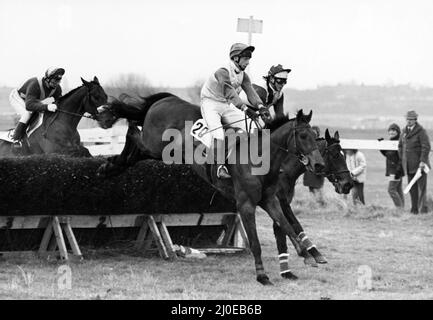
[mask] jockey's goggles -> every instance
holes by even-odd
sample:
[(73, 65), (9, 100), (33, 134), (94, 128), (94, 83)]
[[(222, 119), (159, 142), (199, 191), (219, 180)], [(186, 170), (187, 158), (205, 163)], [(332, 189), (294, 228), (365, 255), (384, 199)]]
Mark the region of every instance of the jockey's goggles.
[(287, 83), (287, 79), (281, 78), (275, 78), (275, 82), (278, 84), (282, 85)]

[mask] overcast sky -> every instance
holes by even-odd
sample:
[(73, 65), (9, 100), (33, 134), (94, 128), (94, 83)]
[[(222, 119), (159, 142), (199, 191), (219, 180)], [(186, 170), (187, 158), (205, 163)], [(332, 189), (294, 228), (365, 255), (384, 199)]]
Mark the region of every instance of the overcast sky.
[(29, 77), (40, 75), (50, 66), (62, 66), (66, 68), (67, 83), (72, 87), (78, 86), (80, 76), (87, 78), (97, 75), (103, 83), (108, 83), (121, 73), (136, 73), (147, 77), (152, 84), (167, 86), (187, 86), (206, 78), (219, 67), (227, 64), (229, 47), (235, 42), (247, 42), (248, 34), (236, 32), (237, 19), (252, 16), (263, 21), (263, 34), (253, 34), (253, 43), (256, 47), (251, 64), (251, 75), (256, 82), (274, 64), (280, 63), (293, 69), (287, 86), (300, 89), (352, 81), (367, 84), (407, 84), (433, 86), (433, 0), (427, 0), (259, 0), (236, 1), (230, 0), (157, 0), (153, 1), (115, 0), (73, 0), (0, 0), (0, 85), (17, 86)]

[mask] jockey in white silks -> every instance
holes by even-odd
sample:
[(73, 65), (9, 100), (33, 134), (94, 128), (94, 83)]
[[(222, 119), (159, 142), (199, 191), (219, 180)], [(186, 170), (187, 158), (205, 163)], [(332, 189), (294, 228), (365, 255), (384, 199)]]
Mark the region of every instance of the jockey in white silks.
[[(228, 66), (220, 68), (210, 76), (203, 86), (201, 92), (201, 111), (203, 118), (206, 122), (209, 130), (212, 134), (213, 138), (213, 150), (224, 149), (224, 130), (221, 124), (230, 124), (231, 127), (239, 128), (247, 132), (250, 127), (253, 130), (258, 128), (251, 119), (257, 119), (258, 115), (255, 111), (247, 107), (239, 97), (239, 93), (243, 90), (246, 94), (247, 98), (251, 105), (259, 109), (260, 114), (266, 118), (269, 118), (269, 112), (264, 106), (262, 101), (253, 88), (249, 77), (244, 71), (248, 65), (253, 52), (255, 48), (241, 43), (236, 43), (231, 46), (230, 53), (230, 60)], [(231, 177), (226, 166), (223, 164), (218, 163), (217, 178), (229, 178)]]
[(19, 141), (24, 137), (28, 122), (33, 112), (49, 111), (54, 113), (57, 109), (57, 106), (53, 102), (62, 96), (62, 90), (60, 86), (60, 82), (65, 72), (64, 68), (50, 68), (45, 72), (45, 76), (41, 78), (34, 77), (29, 79), (18, 89), (13, 89), (9, 96), (9, 100), (11, 105), (20, 116), (20, 118), (12, 136), (12, 140)]

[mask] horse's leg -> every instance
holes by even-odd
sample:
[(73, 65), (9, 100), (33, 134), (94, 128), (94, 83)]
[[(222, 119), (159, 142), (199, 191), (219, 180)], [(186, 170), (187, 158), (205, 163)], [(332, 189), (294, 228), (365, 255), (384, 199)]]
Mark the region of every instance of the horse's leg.
[(303, 257), (305, 265), (310, 265), (317, 268), (317, 263), (327, 263), (326, 259), (323, 256), (318, 250), (315, 244), (307, 237), (303, 228), (298, 220), (294, 214), (291, 208), (290, 204), (293, 198), (295, 185), (292, 181), (288, 180), (287, 181), (284, 176), (284, 180), (280, 180), (279, 189), (277, 196), (280, 202), (284, 215), (287, 219), (297, 235), (296, 239), (290, 236), (289, 238), (294, 246), (299, 256)]
[[(295, 238), (296, 236), (295, 231), (289, 223), (284, 214), (282, 210), (281, 205), (278, 199), (275, 195), (273, 195), (264, 198), (260, 203), (262, 207), (270, 216), (274, 222), (274, 233), (276, 237), (277, 244), (282, 251), (279, 251), (280, 268), (281, 274), (284, 278), (293, 279), (294, 281), (298, 277), (294, 275), (289, 268), (288, 261), (287, 246), (282, 244), (286, 240), (281, 238), (286, 235), (290, 237)], [(284, 248), (286, 252), (284, 254)]]
[(309, 247), (307, 242), (300, 241), (300, 235), (303, 239), (304, 231), (301, 225), (294, 214), (289, 203), (288, 203), (287, 199), (282, 192), (278, 192), (277, 195), (281, 205), (281, 208), (285, 217), (294, 230), (298, 237), (293, 237), (289, 235), (289, 238), (296, 250), (298, 255), (299, 256), (304, 258), (304, 263), (313, 267), (318, 267), (315, 259), (308, 251)]
[(140, 130), (135, 126), (130, 125), (127, 132), (125, 144), (121, 154), (113, 156), (108, 158), (106, 162), (100, 166), (97, 170), (97, 175), (107, 177), (119, 174), (125, 170), (130, 166), (132, 166), (140, 160), (142, 160), (146, 158), (139, 149), (134, 140), (133, 137)]
[(272, 283), (269, 279), (264, 270), (263, 264), (261, 256), (261, 248), (256, 228), (255, 214), (255, 210), (256, 206), (252, 204), (250, 200), (247, 200), (241, 204), (238, 204), (238, 212), (240, 213), (241, 217), (243, 223), (248, 237), (250, 248), (253, 254), (255, 262), (256, 276), (257, 281), (264, 285), (272, 285)]

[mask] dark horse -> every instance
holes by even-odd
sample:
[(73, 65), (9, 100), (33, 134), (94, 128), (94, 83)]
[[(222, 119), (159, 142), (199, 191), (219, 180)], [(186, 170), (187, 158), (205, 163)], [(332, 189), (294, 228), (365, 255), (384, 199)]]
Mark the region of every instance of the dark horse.
[[(283, 212), (297, 234), (295, 238), (289, 237), (296, 249), (299, 256), (304, 257), (304, 262), (309, 265), (315, 266), (319, 263), (326, 263), (325, 259), (316, 247), (306, 235), (301, 225), (290, 208), (290, 204), (292, 200), (296, 181), (301, 174), (305, 172), (306, 168), (294, 154), (288, 154), (282, 165), (282, 170), (280, 174), (277, 195), (281, 203)], [(325, 163), (325, 175), (334, 186), (337, 193), (348, 193), (353, 184), (351, 177), (346, 165), (345, 159), (340, 146), (338, 131), (332, 139), (327, 129), (324, 139), (318, 139), (317, 143)], [(128, 95), (123, 95), (121, 100), (115, 100), (108, 106), (104, 106), (98, 117), (98, 121), (101, 127), (106, 128), (112, 127), (117, 120), (124, 118), (135, 120), (139, 125), (143, 124), (147, 111), (156, 101), (173, 96), (169, 93), (157, 93), (139, 101), (131, 99)], [(160, 159), (158, 152), (149, 157), (149, 152), (142, 152), (137, 146), (137, 140), (141, 140), (139, 131), (135, 125), (130, 125), (128, 130), (125, 147), (120, 155), (113, 156), (99, 168), (99, 173), (106, 176), (117, 174), (126, 169), (126, 167), (134, 165), (139, 160), (150, 158)], [(285, 241), (285, 235), (281, 236), (281, 231), (277, 228), (274, 232), (277, 238), (277, 245), (280, 254), (287, 253), (287, 248)], [(197, 107), (186, 102), (180, 105), (176, 98), (175, 100), (177, 109), (182, 107), (195, 117), (201, 117)], [(184, 127), (183, 122), (173, 123), (179, 127)], [(285, 272), (281, 272), (283, 277), (292, 275)], [(274, 224), (274, 228), (278, 225)]]
[(42, 124), (23, 142), (23, 148), (17, 148), (10, 142), (4, 140), (0, 140), (0, 156), (28, 155), (33, 154), (47, 154), (56, 153), (74, 156), (78, 156), (91, 157), (88, 149), (80, 145), (80, 137), (77, 128), (79, 122), (85, 111), (95, 117), (98, 111), (98, 107), (107, 103), (107, 97), (96, 76), (93, 81), (89, 82), (81, 78), (83, 85), (72, 90), (65, 95), (59, 98), (56, 102), (58, 108), (56, 112), (45, 112)]
[[(233, 179), (227, 180), (221, 180), (216, 183), (212, 183), (206, 174), (206, 165), (193, 165), (194, 169), (206, 180), (226, 196), (236, 201), (237, 210), (240, 214), (246, 230), (251, 250), (254, 256), (256, 269), (257, 279), (262, 284), (271, 284), (264, 270), (261, 255), (261, 248), (257, 234), (255, 218), (255, 212), (258, 205), (264, 209), (279, 226), (285, 235), (296, 237), (294, 230), (284, 216), (276, 194), (278, 187), (278, 178), (283, 161), (289, 153), (297, 156), (301, 154), (307, 158), (309, 168), (321, 171), (325, 166), (318, 150), (314, 133), (309, 124), (313, 112), (306, 116), (301, 110), (297, 115), (296, 119), (290, 120), (286, 117), (279, 118), (271, 122), (268, 126), (270, 131), (269, 160), (270, 158), (269, 171), (261, 176), (252, 174), (253, 163), (240, 164), (238, 152), (236, 163), (227, 165)], [(193, 139), (189, 134), (185, 134), (185, 121), (195, 121), (201, 118), (201, 113), (199, 107), (170, 94), (159, 94), (159, 101), (153, 96), (141, 110), (146, 109), (141, 135), (136, 127), (131, 124), (128, 133), (131, 145), (125, 144), (125, 148), (131, 147), (135, 143), (139, 147), (140, 151), (150, 158), (161, 159), (164, 148), (168, 143), (162, 139), (164, 132), (168, 129), (179, 129), (182, 139), (178, 140), (180, 150), (185, 150), (186, 139)], [(140, 116), (139, 106), (128, 105), (114, 110), (108, 118), (103, 110), (98, 118), (102, 127), (107, 127), (107, 123), (119, 114), (131, 120), (141, 120), (143, 112)], [(113, 161), (108, 165), (103, 166), (99, 172), (103, 172), (110, 168)], [(126, 157), (126, 165), (131, 165), (131, 158)], [(258, 143), (258, 147), (261, 154), (262, 143)], [(263, 133), (258, 137), (263, 140)]]
[[(288, 157), (283, 163), (279, 179), (279, 188), (277, 195), (280, 201), (284, 215), (288, 220), (297, 235), (296, 239), (289, 237), (293, 244), (299, 256), (304, 257), (304, 262), (309, 265), (317, 266), (317, 263), (326, 263), (326, 260), (306, 234), (300, 223), (297, 219), (292, 210), (290, 204), (293, 198), (295, 186), (298, 177), (306, 171), (305, 167), (295, 157)], [(321, 138), (317, 140), (318, 147), (325, 163), (325, 168), (323, 174), (334, 185), (336, 193), (348, 194), (353, 185), (353, 181), (347, 166), (340, 144), (338, 131), (331, 137), (327, 128), (325, 134), (325, 139)], [(282, 232), (278, 225), (274, 223), (273, 226), (276, 239), (280, 262), (281, 275), (284, 277), (289, 270), (286, 262), (288, 257), (287, 250), (286, 236)]]

